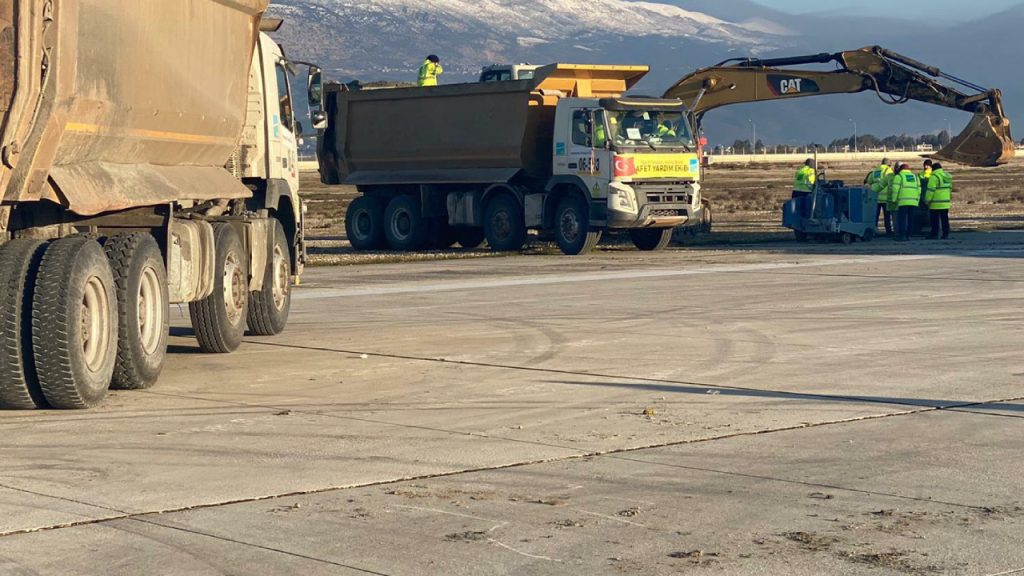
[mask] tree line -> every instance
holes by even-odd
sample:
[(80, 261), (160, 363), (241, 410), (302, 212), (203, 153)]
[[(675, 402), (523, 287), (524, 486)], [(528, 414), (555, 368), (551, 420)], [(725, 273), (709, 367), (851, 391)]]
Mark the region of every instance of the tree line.
[[(737, 154), (748, 153), (790, 153), (815, 150), (851, 151), (855, 149), (860, 151), (875, 150), (914, 150), (919, 145), (931, 145), (935, 150), (950, 144), (951, 136), (946, 129), (938, 133), (913, 136), (905, 134), (888, 136), (880, 138), (872, 134), (857, 135), (856, 140), (853, 135), (835, 139), (827, 144), (812, 142), (805, 144), (776, 144), (766, 143), (760, 139), (752, 146), (749, 139), (738, 139), (733, 142), (731, 148), (719, 145), (714, 147), (714, 153), (732, 152)], [(1020, 143), (1024, 146), (1024, 138)]]

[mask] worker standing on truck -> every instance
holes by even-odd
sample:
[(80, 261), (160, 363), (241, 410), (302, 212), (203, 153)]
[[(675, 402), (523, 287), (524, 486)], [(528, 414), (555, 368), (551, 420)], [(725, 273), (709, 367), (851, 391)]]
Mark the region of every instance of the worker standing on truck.
[(876, 230), (878, 227), (879, 221), (884, 214), (884, 225), (887, 236), (891, 236), (893, 231), (893, 215), (888, 208), (888, 188), (891, 183), (893, 171), (888, 158), (884, 158), (881, 164), (870, 172), (865, 179), (865, 183), (869, 189), (878, 194), (877, 195)]
[(813, 190), (816, 180), (815, 161), (808, 158), (796, 173), (792, 197), (795, 198), (809, 195)]
[(945, 171), (940, 163), (935, 163), (929, 181), (925, 184), (926, 188), (925, 201), (929, 209), (931, 226), (931, 230), (928, 239), (938, 239), (940, 228), (942, 233), (941, 238), (948, 239), (950, 235), (949, 211), (951, 207), (951, 202), (953, 186), (953, 177)]
[(898, 207), (896, 241), (909, 241), (913, 222), (914, 211), (919, 207), (921, 196), (920, 181), (907, 164), (903, 164), (894, 176), (891, 188), (891, 194)]
[(432, 54), (425, 59), (419, 70), (418, 81), (418, 86), (423, 87), (438, 86), (438, 78), (443, 72), (443, 67), (441, 66), (439, 57)]

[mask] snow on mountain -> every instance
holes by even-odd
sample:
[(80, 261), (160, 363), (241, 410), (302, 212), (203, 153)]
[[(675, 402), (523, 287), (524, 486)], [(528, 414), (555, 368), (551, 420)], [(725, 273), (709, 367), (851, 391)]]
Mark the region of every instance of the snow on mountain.
[(596, 56), (609, 63), (647, 63), (647, 57), (657, 45), (664, 54), (695, 56), (734, 50), (757, 53), (779, 46), (779, 38), (763, 22), (737, 23), (662, 2), (614, 0), (480, 0), (472, 3), (459, 0), (280, 0), (271, 7), (272, 15), (284, 17), (288, 23), (279, 36), (294, 56), (322, 61), (341, 76), (366, 77), (386, 77), (414, 71), (427, 53), (441, 54), (450, 78), (471, 76), (487, 63), (521, 61), (595, 61)]

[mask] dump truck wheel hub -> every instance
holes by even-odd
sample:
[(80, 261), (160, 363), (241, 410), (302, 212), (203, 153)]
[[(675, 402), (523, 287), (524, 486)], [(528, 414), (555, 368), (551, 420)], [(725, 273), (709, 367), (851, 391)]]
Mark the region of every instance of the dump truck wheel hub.
[(97, 277), (91, 277), (86, 284), (82, 302), (81, 327), (83, 355), (87, 368), (94, 373), (100, 370), (105, 362), (108, 350), (111, 345), (110, 337), (111, 327), (109, 323), (111, 302), (109, 300), (102, 280)]

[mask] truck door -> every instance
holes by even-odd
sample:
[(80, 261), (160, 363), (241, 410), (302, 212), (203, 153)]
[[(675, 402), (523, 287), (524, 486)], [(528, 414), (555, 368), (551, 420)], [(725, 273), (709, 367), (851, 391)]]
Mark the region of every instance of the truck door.
[(298, 129), (299, 124), (295, 120), (293, 103), (288, 72), (285, 65), (285, 61), (281, 55), (272, 53), (267, 55), (271, 62), (266, 63), (264, 70), (273, 70), (272, 74), (266, 74), (267, 115), (270, 120), (268, 139), (269, 143), (268, 150), (269, 169), (268, 178), (284, 180), (288, 183), (292, 193), (298, 192), (298, 157), (297, 153)]
[(597, 110), (578, 109), (573, 111), (571, 121), (571, 135), (569, 147), (569, 167), (585, 184), (592, 200), (606, 199), (611, 171), (611, 156), (607, 146), (607, 131), (603, 111)]

